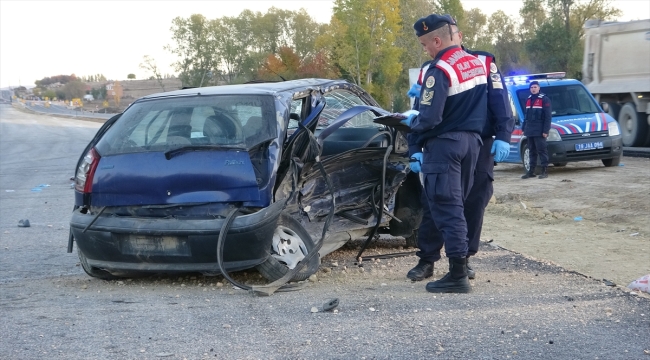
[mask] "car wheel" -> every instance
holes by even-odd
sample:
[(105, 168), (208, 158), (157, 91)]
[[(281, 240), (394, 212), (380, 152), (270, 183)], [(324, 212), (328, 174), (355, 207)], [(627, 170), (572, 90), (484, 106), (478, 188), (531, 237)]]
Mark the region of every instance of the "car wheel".
[(410, 236), (406, 237), (405, 239), (406, 243), (406, 247), (411, 248), (418, 248), (418, 229), (415, 229)]
[(81, 250), (77, 246), (78, 252), (78, 256), (80, 260), (81, 265), (83, 269), (89, 276), (104, 280), (114, 280), (119, 277), (115, 276), (108, 272), (95, 267), (90, 266), (87, 261), (86, 257)]
[(620, 163), (622, 155), (616, 156), (618, 157), (607, 159), (603, 159), (601, 160), (604, 166), (607, 167), (618, 166)]
[[(274, 281), (279, 279), (292, 269), (310, 253), (314, 249), (315, 245), (311, 237), (299, 222), (287, 214), (282, 213), (278, 220), (277, 226), (274, 232), (271, 248), (271, 253), (267, 260), (255, 268), (269, 281)], [(306, 279), (316, 271), (309, 268), (312, 267), (317, 270), (320, 262), (319, 256), (317, 255), (310, 259), (310, 264), (306, 264), (292, 277), (291, 281), (301, 281)]]
[(645, 143), (648, 130), (648, 124), (646, 118), (639, 115), (645, 115), (636, 112), (636, 106), (632, 103), (626, 103), (621, 109), (619, 115), (618, 120), (622, 137), (623, 145), (628, 147), (641, 146)]
[(562, 162), (560, 163), (554, 163), (552, 164), (556, 167), (563, 167), (567, 165), (567, 162)]

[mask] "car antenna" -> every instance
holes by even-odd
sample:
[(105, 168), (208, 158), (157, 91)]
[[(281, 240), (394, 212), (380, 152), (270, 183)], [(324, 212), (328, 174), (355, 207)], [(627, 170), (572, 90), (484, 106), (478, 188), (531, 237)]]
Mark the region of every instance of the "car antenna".
[(267, 64), (263, 64), (264, 67), (271, 72), (279, 77), (284, 81), (288, 81), (285, 78), (275, 72), (271, 69), (269, 68)]

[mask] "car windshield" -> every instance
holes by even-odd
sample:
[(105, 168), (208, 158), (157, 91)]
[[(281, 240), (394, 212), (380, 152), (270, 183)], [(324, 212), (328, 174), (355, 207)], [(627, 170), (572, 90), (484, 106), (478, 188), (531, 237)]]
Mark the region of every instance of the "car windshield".
[[(582, 85), (575, 85), (542, 87), (541, 92), (550, 98), (553, 116), (574, 115), (589, 113), (598, 113), (600, 110), (594, 101), (592, 97)], [(529, 90), (519, 90), (517, 93), (521, 106), (525, 113), (526, 100), (530, 94)]]
[(141, 101), (128, 108), (97, 144), (97, 150), (103, 155), (111, 155), (124, 153), (158, 151), (166, 151), (187, 147), (234, 148), (232, 147), (249, 148), (275, 137), (277, 128), (274, 101), (271, 96), (261, 95), (220, 95), (218, 96), (199, 96), (159, 99)]

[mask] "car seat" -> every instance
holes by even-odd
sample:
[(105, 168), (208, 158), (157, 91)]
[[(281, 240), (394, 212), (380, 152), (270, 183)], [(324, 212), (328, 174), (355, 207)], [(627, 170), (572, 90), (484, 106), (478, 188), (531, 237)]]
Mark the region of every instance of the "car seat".
[(239, 141), (241, 138), (242, 131), (240, 124), (235, 120), (226, 115), (217, 113), (219, 114), (209, 116), (205, 119), (203, 131), (204, 135), (209, 138), (211, 144), (216, 144), (233, 143)]
[(255, 141), (261, 134), (265, 128), (265, 125), (261, 116), (251, 116), (248, 120), (243, 126), (243, 131), (246, 138), (247, 144), (254, 144), (259, 142)]
[(192, 108), (185, 108), (176, 110), (173, 115), (167, 132), (167, 144), (191, 144), (191, 135), (192, 127), (190, 124), (191, 120)]

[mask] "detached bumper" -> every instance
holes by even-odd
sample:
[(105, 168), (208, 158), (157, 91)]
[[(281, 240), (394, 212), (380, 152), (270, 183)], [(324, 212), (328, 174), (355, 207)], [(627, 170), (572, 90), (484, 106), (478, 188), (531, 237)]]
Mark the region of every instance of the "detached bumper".
[[(94, 215), (83, 214), (75, 209), (70, 224), (72, 233), (79, 248), (86, 257), (90, 266), (113, 272), (220, 272), (217, 263), (217, 247), (218, 237), (225, 219), (197, 220), (189, 220), (162, 218), (151, 218), (100, 216), (84, 234), (83, 230), (93, 220)], [(269, 255), (274, 231), (283, 206), (283, 202), (278, 202), (254, 214), (238, 216), (233, 222), (224, 241), (224, 266), (229, 272), (253, 267), (265, 261)]]
[[(547, 142), (549, 158), (549, 163), (563, 163), (577, 161), (609, 159), (618, 157), (622, 155), (623, 149), (622, 140), (621, 136), (606, 137), (590, 139), (588, 138), (577, 140), (567, 140), (555, 142)], [(603, 147), (590, 150), (576, 150), (576, 145), (580, 146), (583, 144), (595, 143), (602, 142)]]

